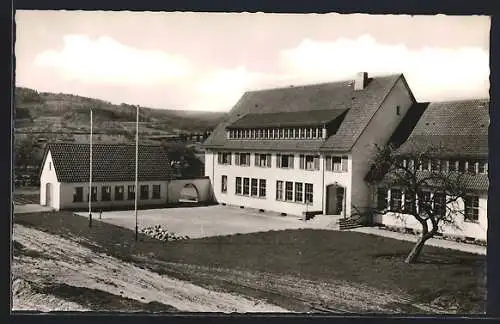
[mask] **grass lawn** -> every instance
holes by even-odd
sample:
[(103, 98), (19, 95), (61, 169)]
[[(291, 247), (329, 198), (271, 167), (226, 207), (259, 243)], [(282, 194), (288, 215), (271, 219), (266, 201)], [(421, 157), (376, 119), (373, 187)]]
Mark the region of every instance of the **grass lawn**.
[(420, 263), (411, 265), (404, 264), (404, 258), (412, 247), (412, 243), (360, 233), (316, 230), (288, 230), (234, 235), (164, 243), (141, 236), (138, 243), (134, 243), (134, 232), (127, 229), (94, 220), (93, 227), (88, 229), (88, 219), (66, 212), (14, 215), (14, 222), (58, 235), (84, 238), (98, 245), (96, 249), (127, 261), (135, 254), (154, 256), (157, 260), (248, 271), (260, 271), (270, 273), (295, 276), (320, 282), (332, 279), (364, 284), (389, 291), (401, 291), (410, 294), (416, 302), (428, 303), (438, 297), (452, 298), (462, 312), (482, 313), (484, 309), (485, 287), (485, 256), (476, 255), (433, 247), (425, 247)]

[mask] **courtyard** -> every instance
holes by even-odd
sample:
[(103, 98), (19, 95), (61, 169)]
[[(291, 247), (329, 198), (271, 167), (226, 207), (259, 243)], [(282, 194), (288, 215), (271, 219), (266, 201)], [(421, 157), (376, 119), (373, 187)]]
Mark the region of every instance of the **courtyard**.
[[(138, 223), (139, 229), (158, 225), (172, 233), (193, 238), (197, 238), (261, 232), (276, 230), (312, 228), (326, 228), (334, 223), (336, 219), (330, 216), (318, 216), (313, 220), (305, 222), (298, 216), (283, 216), (270, 212), (259, 212), (258, 210), (228, 206), (215, 205), (214, 206), (186, 207), (142, 210), (138, 210)], [(99, 213), (94, 213), (93, 218), (103, 222), (133, 230), (135, 230), (135, 214), (133, 210), (126, 211), (114, 211), (102, 212), (100, 220)], [(79, 216), (88, 217), (88, 212), (77, 212)]]

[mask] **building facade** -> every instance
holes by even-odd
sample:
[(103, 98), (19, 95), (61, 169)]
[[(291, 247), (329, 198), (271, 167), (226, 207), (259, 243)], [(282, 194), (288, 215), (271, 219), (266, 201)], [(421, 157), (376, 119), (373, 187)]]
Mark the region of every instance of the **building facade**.
[[(464, 188), (465, 194), (455, 202), (446, 206), (441, 206), (443, 202), (451, 201), (445, 193), (435, 193), (435, 188), (430, 187), (425, 191), (434, 208), (438, 208), (444, 217), (449, 212), (448, 218), (453, 219), (454, 224), (443, 224), (440, 228), (440, 234), (452, 237), (460, 237), (486, 241), (488, 224), (487, 209), (489, 180), (488, 179), (488, 148), (489, 100), (466, 100), (430, 103), (425, 110), (406, 140), (397, 150), (405, 167), (415, 166), (417, 175), (441, 174), (445, 177), (457, 176), (456, 184)], [(396, 227), (414, 230), (421, 230), (421, 224), (412, 216), (405, 212), (405, 208), (415, 197), (406, 193), (404, 188), (396, 186), (385, 186), (383, 180), (377, 190), (375, 198), (378, 209), (387, 211), (375, 217), (375, 222), (389, 227)], [(423, 158), (416, 161), (415, 156), (428, 151)], [(430, 219), (428, 221), (429, 228), (431, 228)], [(417, 213), (419, 207), (416, 203)]]
[[(46, 148), (40, 174), (40, 204), (51, 207), (57, 210), (71, 209), (78, 210), (87, 209), (89, 205), (90, 144), (60, 143), (49, 143)], [(186, 179), (180, 178), (174, 178), (167, 152), (161, 146), (149, 145), (140, 145), (138, 151), (138, 207), (164, 206), (184, 201), (199, 202), (209, 202), (214, 199), (208, 178), (203, 177)], [(92, 185), (92, 210), (109, 209), (133, 209), (135, 205), (135, 145), (113, 144), (94, 144), (93, 148)]]
[(231, 110), (226, 120), (218, 126), (204, 144), (205, 153), (205, 175), (210, 178), (216, 199), (219, 203), (260, 209), (293, 215), (308, 213), (335, 215), (349, 217), (352, 213), (373, 207), (373, 189), (364, 179), (370, 167), (375, 144), (384, 145), (415, 101), (403, 75), (395, 75), (371, 78), (365, 73), (361, 73), (353, 80), (341, 82), (247, 92)]

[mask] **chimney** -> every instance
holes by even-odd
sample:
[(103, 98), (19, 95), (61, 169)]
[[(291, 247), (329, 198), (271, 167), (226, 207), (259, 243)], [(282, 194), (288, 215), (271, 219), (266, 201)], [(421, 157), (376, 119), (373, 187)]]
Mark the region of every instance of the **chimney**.
[(363, 90), (367, 84), (368, 77), (368, 73), (366, 72), (358, 72), (354, 81), (354, 90)]

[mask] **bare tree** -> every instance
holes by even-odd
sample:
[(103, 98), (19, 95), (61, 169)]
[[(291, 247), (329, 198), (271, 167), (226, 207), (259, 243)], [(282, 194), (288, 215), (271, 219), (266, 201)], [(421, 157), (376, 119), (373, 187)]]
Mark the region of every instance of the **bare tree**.
[(420, 237), (406, 258), (405, 263), (413, 263), (417, 261), (426, 242), (437, 234), (442, 225), (457, 227), (457, 216), (464, 215), (464, 210), (460, 206), (459, 201), (465, 199), (467, 193), (465, 179), (466, 169), (463, 173), (453, 168), (449, 168), (445, 160), (439, 159), (445, 152), (442, 147), (435, 147), (429, 148), (424, 151), (415, 151), (411, 153), (403, 154), (398, 153), (392, 145), (381, 147), (377, 146), (371, 177), (372, 183), (378, 186), (384, 185), (388, 188), (396, 188), (398, 194), (404, 192), (404, 197), (398, 196), (393, 207), (390, 203), (383, 206), (379, 206), (373, 212), (378, 213), (395, 212), (396, 217), (412, 217), (420, 223), (421, 227)]

